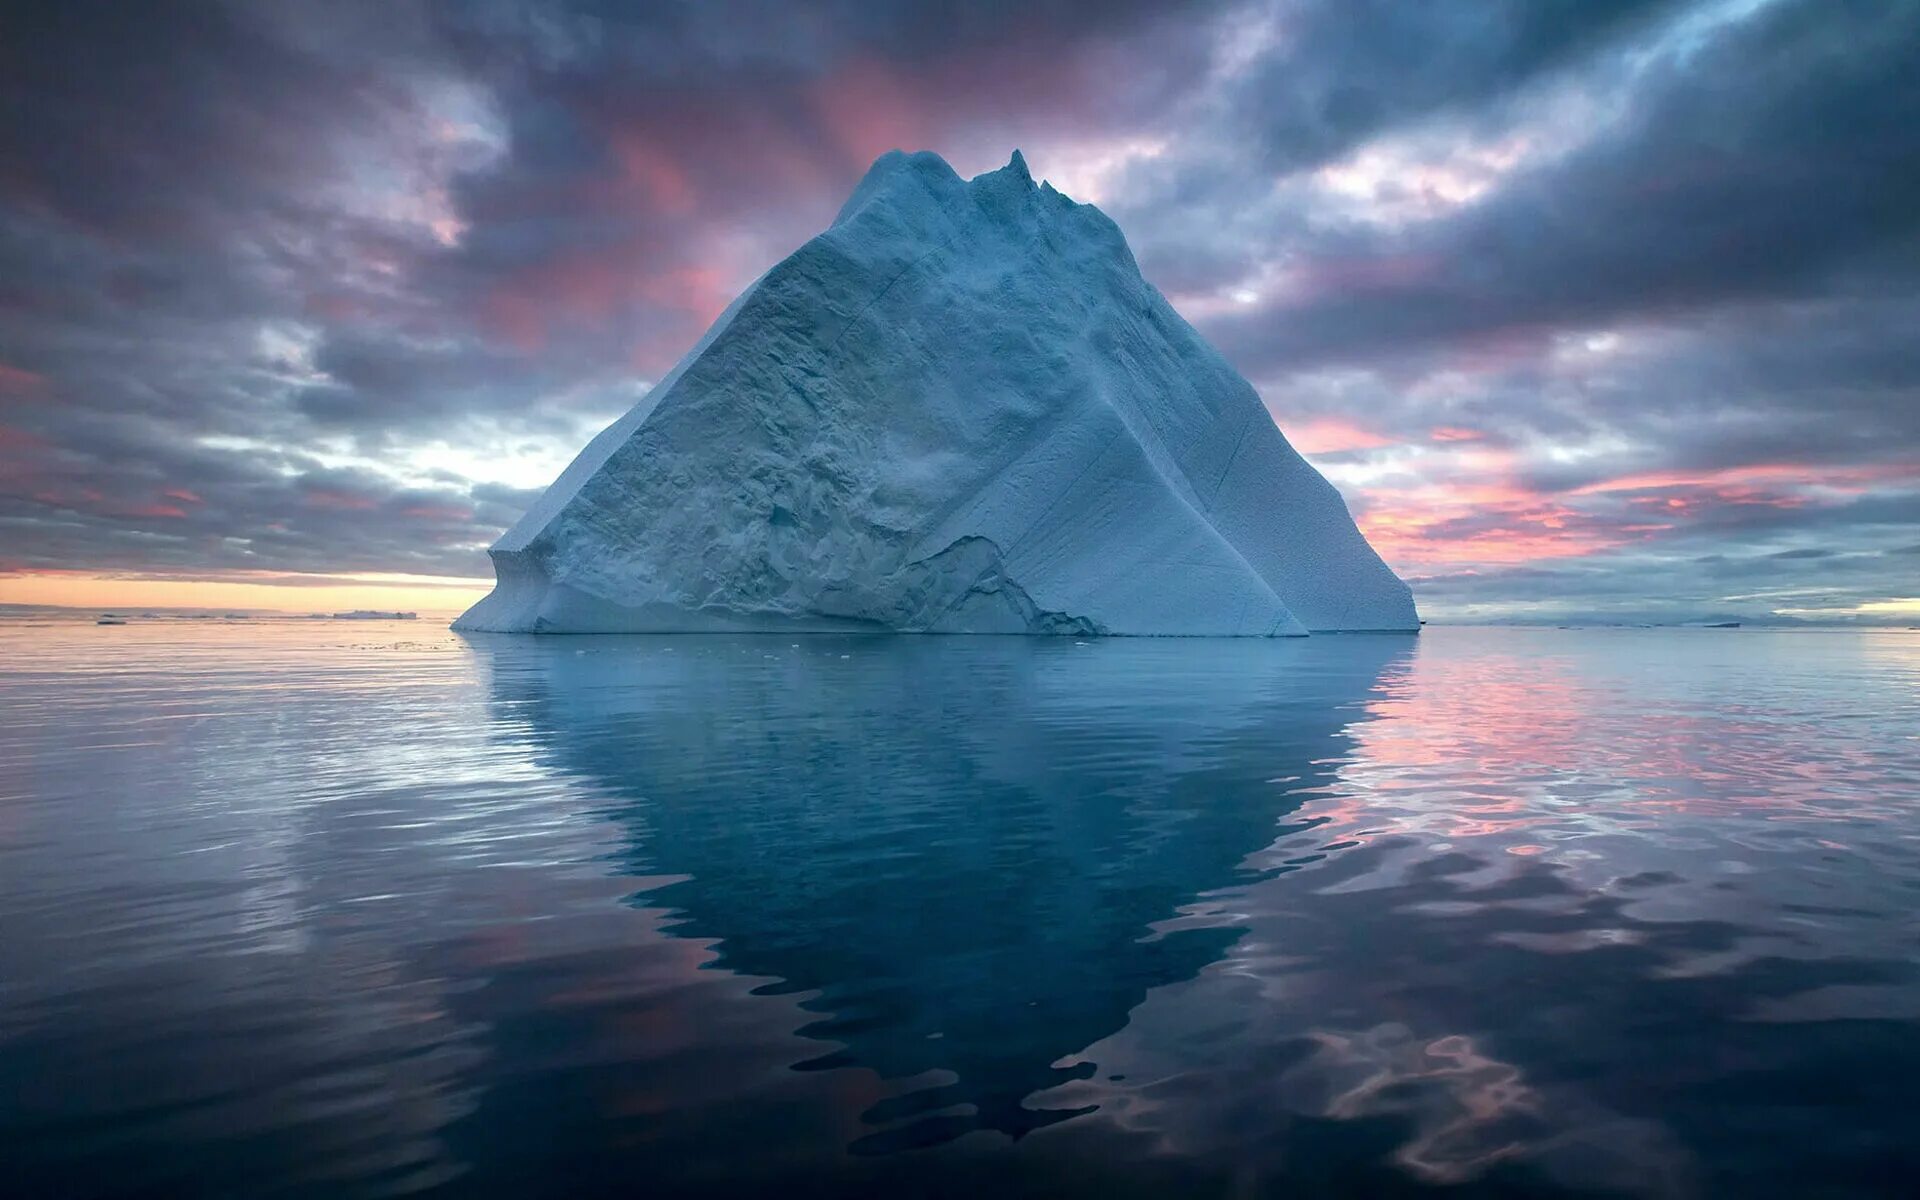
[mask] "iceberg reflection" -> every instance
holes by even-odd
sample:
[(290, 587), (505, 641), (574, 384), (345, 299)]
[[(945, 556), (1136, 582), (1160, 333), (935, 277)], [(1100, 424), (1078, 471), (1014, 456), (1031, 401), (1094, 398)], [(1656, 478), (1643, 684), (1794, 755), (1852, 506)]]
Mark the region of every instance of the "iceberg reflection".
[(1085, 1070), (1056, 1063), (1119, 1029), (1150, 989), (1190, 977), (1221, 955), (1238, 933), (1217, 924), (1151, 932), (1200, 894), (1258, 876), (1247, 860), (1287, 830), (1302, 786), (1324, 776), (1384, 675), (1406, 668), (1413, 637), (1361, 636), (1270, 643), (858, 638), (715, 638), (475, 643), (493, 662), (495, 712), (526, 728), (548, 763), (591, 780), (610, 797), (608, 814), (632, 831), (625, 871), (679, 879), (646, 892), (646, 903), (677, 911), (676, 935), (714, 940), (718, 967), (773, 980), (762, 992), (798, 993), (814, 1019), (799, 1032), (824, 1044), (802, 1068), (864, 1067), (905, 1087), (868, 1107), (856, 1153), (944, 1141), (978, 1128), (1018, 1136), (1079, 1111), (1030, 1107), (1026, 1099)]

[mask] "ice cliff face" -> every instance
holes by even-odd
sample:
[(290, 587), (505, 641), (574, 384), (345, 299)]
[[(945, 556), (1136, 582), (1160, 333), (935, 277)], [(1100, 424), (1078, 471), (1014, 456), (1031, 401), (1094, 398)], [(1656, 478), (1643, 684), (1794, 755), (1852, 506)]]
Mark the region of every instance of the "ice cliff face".
[(1100, 212), (1033, 181), (1017, 151), (1008, 167), (963, 182), (938, 155), (890, 153), (877, 161), (831, 226), (753, 284), (635, 409), (599, 435), (492, 550), (498, 586), (455, 624), (465, 630), (563, 632), (875, 629), (938, 632), (1214, 635), (1277, 635), (1418, 627), (1410, 592), (1365, 543), (1335, 490), (1286, 443), (1251, 387), (1143, 280), (1118, 228)]

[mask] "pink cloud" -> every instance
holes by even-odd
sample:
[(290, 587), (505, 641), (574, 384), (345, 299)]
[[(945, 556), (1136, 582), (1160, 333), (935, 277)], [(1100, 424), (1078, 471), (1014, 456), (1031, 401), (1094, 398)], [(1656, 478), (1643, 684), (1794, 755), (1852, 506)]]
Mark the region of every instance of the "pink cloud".
[(817, 116), (848, 161), (865, 162), (892, 148), (910, 149), (933, 143), (934, 124), (924, 107), (919, 91), (903, 82), (894, 70), (874, 59), (857, 59), (844, 64), (810, 88), (808, 98)]
[(1699, 488), (1733, 492), (1759, 484), (1812, 488), (1858, 495), (1875, 483), (1904, 479), (1920, 482), (1920, 463), (1889, 463), (1838, 465), (1819, 465), (1779, 462), (1751, 464), (1699, 471), (1651, 471), (1625, 475), (1584, 485), (1572, 493), (1578, 495), (1669, 489)]
[(0, 426), (0, 450), (38, 450), (51, 445), (45, 438), (25, 430), (7, 426)]
[[(1834, 495), (1858, 494), (1877, 481), (1920, 478), (1920, 471), (1907, 464), (1825, 466), (1785, 463), (1760, 463), (1720, 469), (1633, 472), (1563, 490), (1537, 489), (1521, 480), (1519, 458), (1513, 451), (1469, 448), (1426, 462), (1435, 475), (1405, 483), (1377, 483), (1357, 488), (1356, 518), (1369, 539), (1388, 561), (1405, 568), (1513, 565), (1543, 559), (1578, 558), (1653, 539), (1723, 507), (1762, 507), (1788, 510), (1834, 502)], [(1435, 431), (1435, 442), (1462, 442), (1466, 439), (1442, 437)]]
[(449, 505), (418, 504), (401, 509), (401, 515), (408, 518), (422, 520), (465, 522), (471, 520), (474, 514), (471, 509)]
[(377, 502), (372, 498), (333, 489), (313, 488), (306, 491), (305, 502), (311, 508), (334, 511), (367, 511), (377, 507)]
[(1329, 454), (1356, 450), (1380, 448), (1396, 444), (1395, 440), (1339, 417), (1319, 417), (1286, 424), (1284, 431), (1289, 442), (1302, 454)]
[(612, 130), (608, 135), (609, 149), (620, 169), (620, 183), (628, 199), (642, 202), (645, 211), (682, 217), (695, 209), (698, 197), (690, 175), (659, 142), (642, 130), (631, 126)]
[(39, 392), (45, 384), (44, 376), (0, 361), (0, 395), (22, 397)]

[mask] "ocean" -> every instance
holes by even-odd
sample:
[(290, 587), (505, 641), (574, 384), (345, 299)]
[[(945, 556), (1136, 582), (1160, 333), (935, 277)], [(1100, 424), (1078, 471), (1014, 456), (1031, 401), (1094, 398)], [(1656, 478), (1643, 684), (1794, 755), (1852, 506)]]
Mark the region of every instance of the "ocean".
[(1912, 1196), (1920, 1173), (1920, 632), (1836, 630), (1455, 628), (1272, 641), (929, 637), (461, 637), (430, 621), (0, 622), (0, 1143), (12, 1195), (153, 1196)]

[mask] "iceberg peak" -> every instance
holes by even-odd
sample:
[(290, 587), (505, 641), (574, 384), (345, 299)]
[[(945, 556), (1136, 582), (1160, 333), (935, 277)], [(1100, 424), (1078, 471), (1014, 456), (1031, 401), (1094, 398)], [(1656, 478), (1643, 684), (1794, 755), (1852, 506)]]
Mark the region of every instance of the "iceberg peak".
[(831, 226), (757, 280), (638, 406), (597, 437), (492, 551), (498, 586), (455, 624), (457, 629), (565, 632), (873, 629), (941, 632), (1292, 635), (1321, 630), (1417, 629), (1411, 594), (1366, 544), (1336, 491), (1287, 444), (1255, 392), (1141, 276), (1118, 228), (1098, 210), (1037, 186), (1017, 149), (1004, 167), (963, 182), (938, 154), (889, 152), (873, 163)]
[(833, 222), (837, 226), (871, 204), (882, 202), (898, 206), (916, 195), (922, 198), (944, 196), (964, 188), (964, 184), (943, 157), (930, 151), (910, 153), (892, 149), (878, 157), (855, 187)]

